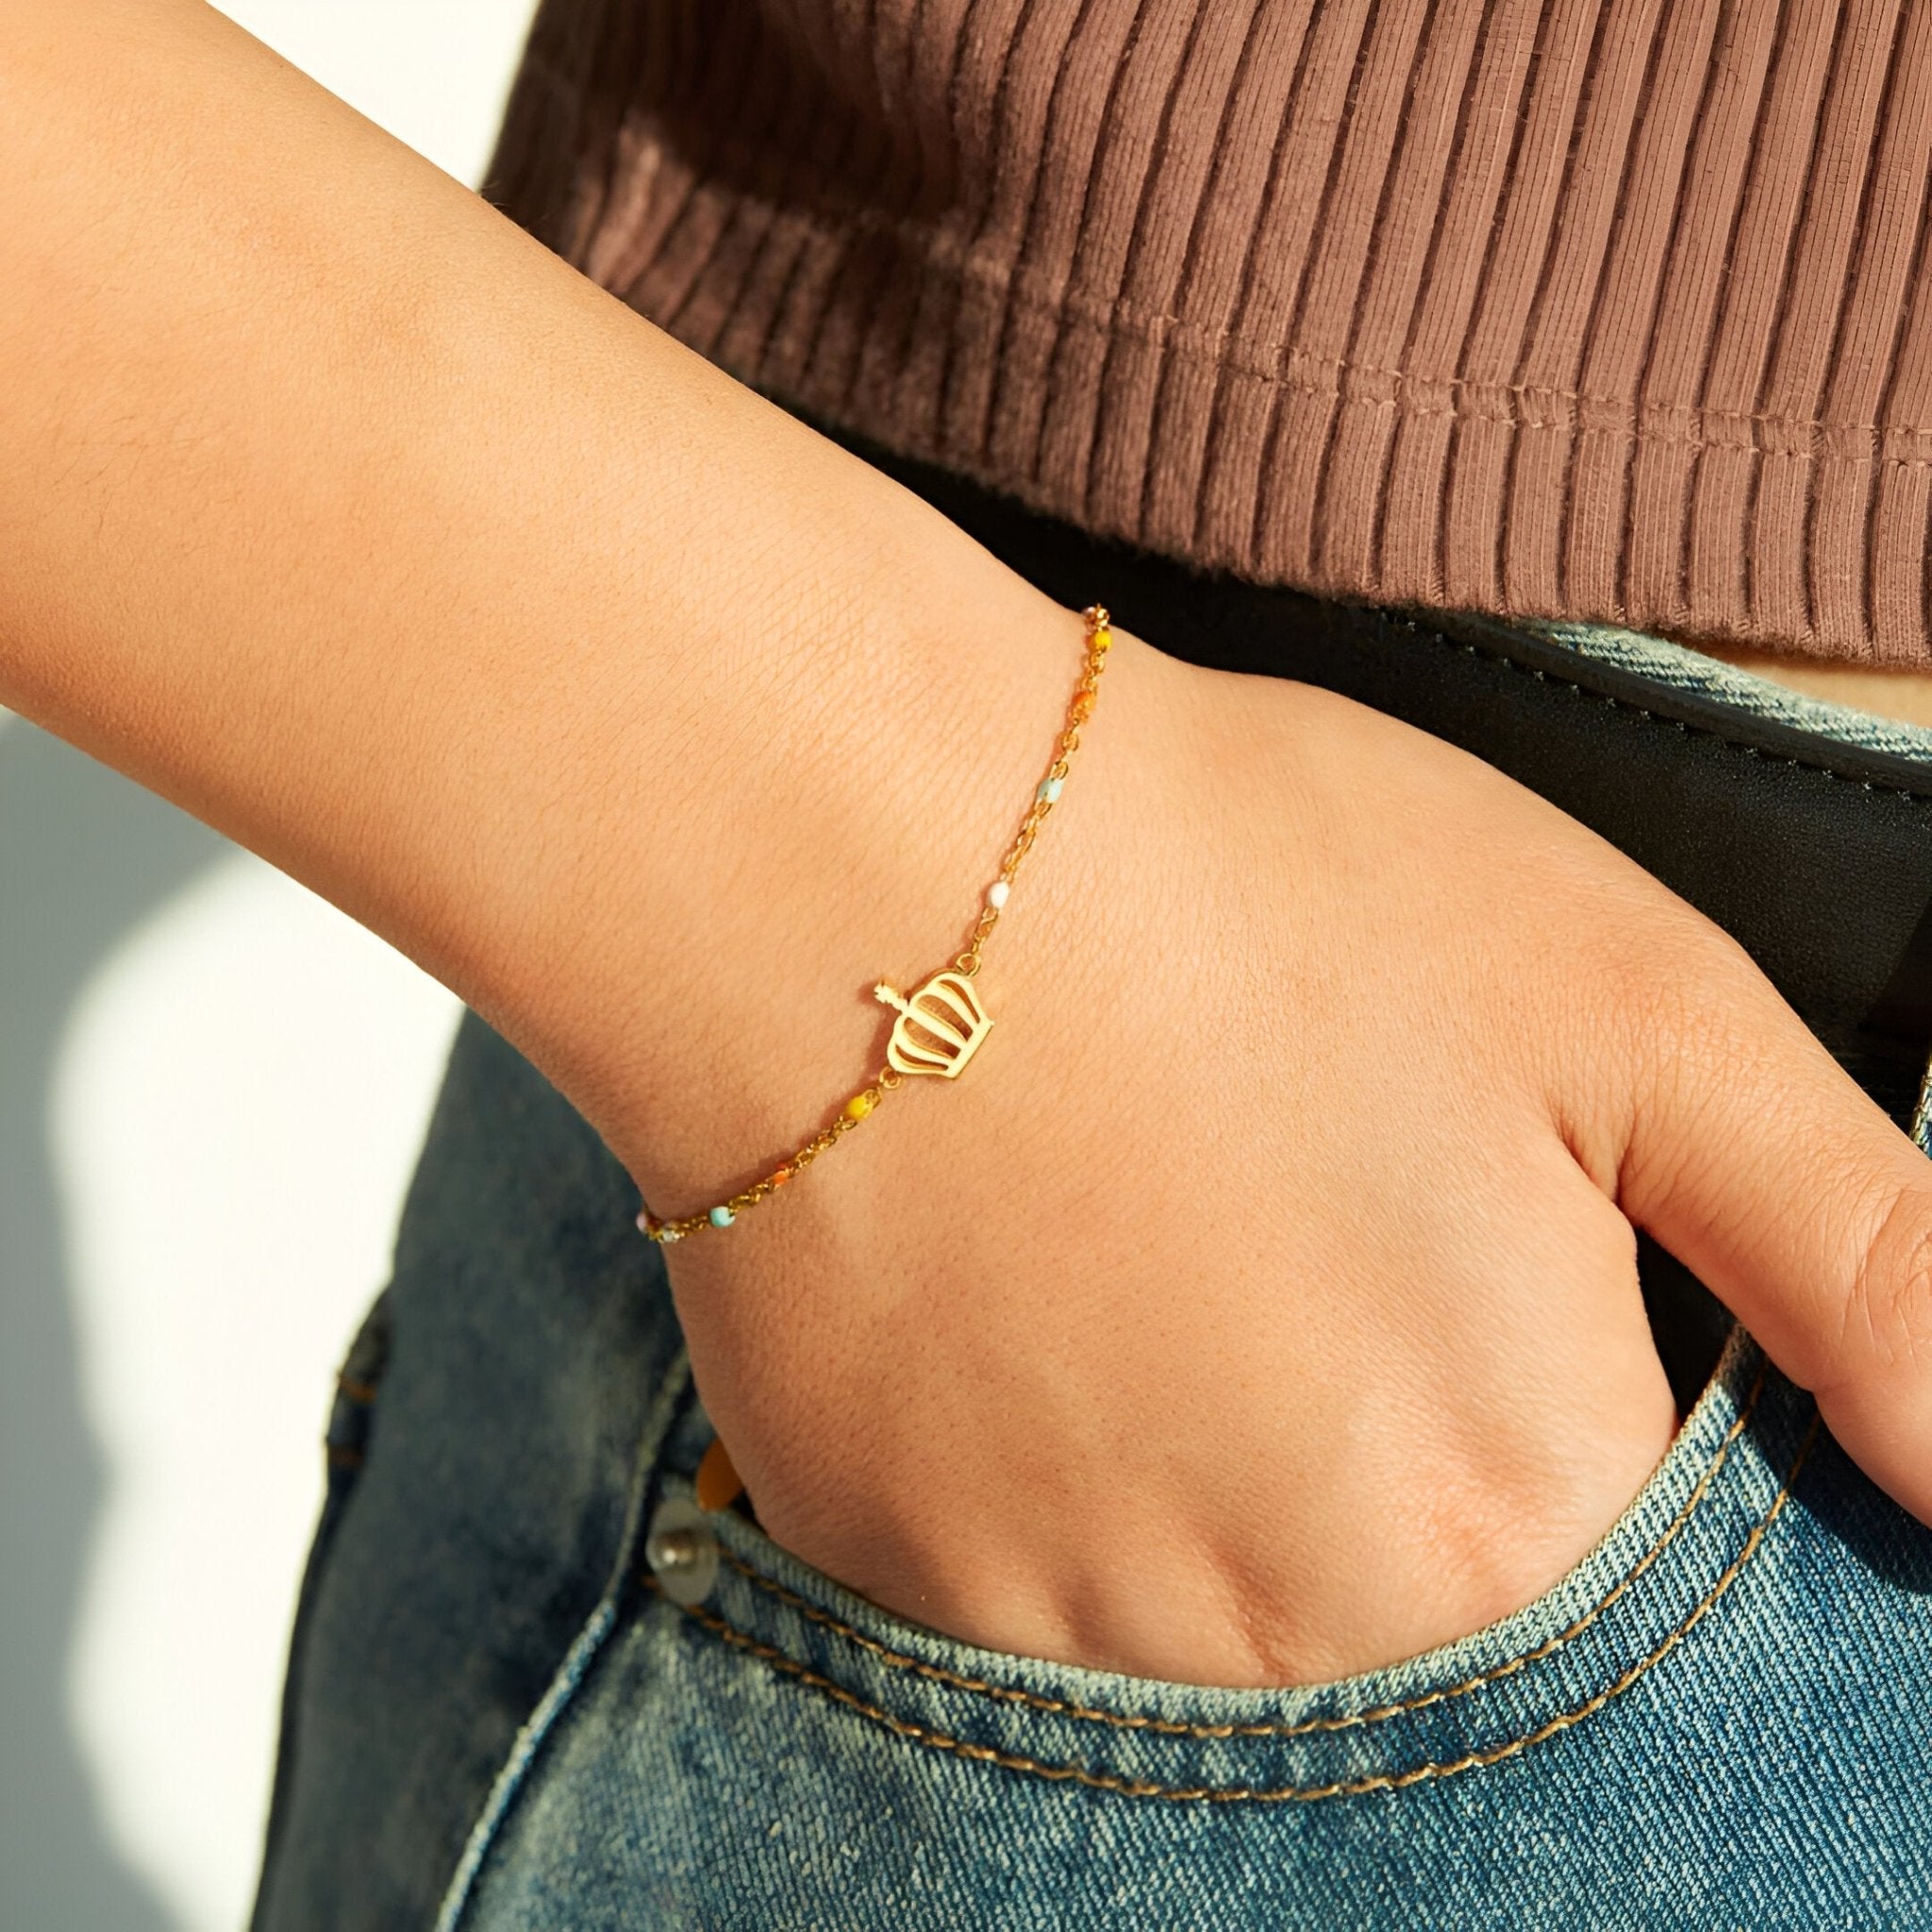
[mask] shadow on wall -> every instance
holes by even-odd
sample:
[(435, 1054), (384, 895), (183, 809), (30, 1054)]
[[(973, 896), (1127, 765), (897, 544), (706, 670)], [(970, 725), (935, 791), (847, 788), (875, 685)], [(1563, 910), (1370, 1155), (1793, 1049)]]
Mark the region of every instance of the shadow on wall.
[(99, 964), (141, 921), (228, 849), (213, 832), (110, 771), (18, 720), (0, 729), (0, 1922), (52, 1932), (167, 1932), (172, 1916), (114, 1852), (73, 1733), (68, 1706), (71, 1646), (92, 1533), (103, 1493), (101, 1456), (82, 1415), (68, 1257), (45, 1133), (54, 1060), (73, 1005)]

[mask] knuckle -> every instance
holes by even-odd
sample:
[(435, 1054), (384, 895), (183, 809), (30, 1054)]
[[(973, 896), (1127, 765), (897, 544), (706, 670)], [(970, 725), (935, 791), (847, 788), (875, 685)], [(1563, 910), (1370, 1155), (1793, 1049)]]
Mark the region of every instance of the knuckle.
[(1592, 997), (1619, 1015), (1652, 1047), (1693, 1049), (1727, 1044), (1740, 990), (1762, 977), (1753, 960), (1729, 934), (1677, 900), (1666, 898), (1625, 908), (1625, 917), (1600, 919), (1584, 945), (1582, 962)]
[(1841, 1318), (1839, 1341), (1841, 1358), (1908, 1370), (1932, 1368), (1932, 1180), (1914, 1180), (1899, 1185), (1882, 1210), (1873, 1238), (1866, 1243), (1854, 1270)]

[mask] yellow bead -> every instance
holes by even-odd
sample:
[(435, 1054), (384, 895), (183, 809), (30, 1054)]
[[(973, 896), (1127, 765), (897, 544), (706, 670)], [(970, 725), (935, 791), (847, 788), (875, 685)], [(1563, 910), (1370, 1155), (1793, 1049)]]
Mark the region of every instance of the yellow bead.
[(862, 1120), (872, 1111), (874, 1104), (872, 1096), (864, 1091), (851, 1097), (846, 1104), (844, 1110), (849, 1117), (855, 1120)]
[(1091, 641), (1093, 650), (1103, 653), (1110, 648), (1111, 641), (1110, 628), (1101, 627), (1093, 632)]

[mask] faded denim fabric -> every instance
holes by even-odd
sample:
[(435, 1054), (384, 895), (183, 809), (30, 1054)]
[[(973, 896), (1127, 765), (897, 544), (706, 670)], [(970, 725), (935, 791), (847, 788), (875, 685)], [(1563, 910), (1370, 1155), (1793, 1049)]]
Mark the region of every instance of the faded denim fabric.
[[(646, 1590), (613, 1618), (594, 1665), (534, 1728), (485, 1822), (442, 1925), (476, 1928), (699, 1926), (1913, 1925), (1932, 1919), (1932, 1820), (1925, 1701), (1932, 1658), (1932, 1551), (1817, 1429), (1815, 1410), (1740, 1333), (1670, 1454), (1609, 1539), (1557, 1589), (1507, 1623), (1388, 1672), (1292, 1692), (1221, 1691), (1139, 1681), (975, 1651), (881, 1612), (793, 1560), (732, 1512), (715, 1518), (724, 1558), (708, 1599), (685, 1610)], [(686, 1393), (653, 1490), (683, 1495), (708, 1430)]]
[[(1868, 1483), (1818, 1424), (1815, 1407), (1738, 1330), (1666, 1457), (1604, 1542), (1555, 1589), (1510, 1619), (1390, 1670), (1310, 1688), (1239, 1692), (1134, 1679), (975, 1649), (876, 1608), (791, 1557), (736, 1510), (707, 1518), (717, 1571), (700, 1602), (674, 1603), (643, 1557), (653, 1514), (688, 1496), (710, 1430), (691, 1385), (658, 1252), (629, 1229), (636, 1193), (596, 1138), (523, 1060), (473, 1019), (465, 1024), (400, 1241), (396, 1276), (351, 1367), (333, 1438), (341, 1453), (298, 1628), (260, 1928), (428, 1925), (451, 1932), (630, 1932), (632, 1928), (1201, 1927), (1932, 1927), (1932, 1536)], [(1571, 647), (1752, 712), (1932, 764), (1932, 735), (1809, 701), (1654, 638), (1548, 625)]]
[(1570, 647), (1583, 657), (1616, 665), (1671, 688), (1728, 704), (1756, 717), (1769, 719), (1838, 741), (1932, 764), (1932, 729), (1901, 721), (1892, 721), (1812, 697), (1671, 641), (1611, 625), (1541, 620), (1518, 620), (1513, 627)]

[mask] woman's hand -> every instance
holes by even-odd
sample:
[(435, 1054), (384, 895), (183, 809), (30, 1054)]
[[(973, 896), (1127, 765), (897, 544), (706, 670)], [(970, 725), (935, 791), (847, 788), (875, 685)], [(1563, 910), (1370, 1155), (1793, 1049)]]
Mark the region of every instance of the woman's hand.
[[(1520, 1605), (1585, 1552), (1655, 1464), (1674, 1418), (1636, 1292), (1627, 1216), (1653, 1230), (1735, 1307), (1880, 1484), (1932, 1518), (1932, 1196), (1920, 1158), (1840, 1074), (1733, 946), (1596, 840), (1471, 758), (1330, 696), (1177, 664), (1121, 633), (1082, 758), (989, 947), (983, 986), (999, 1025), (958, 1088), (911, 1088), (782, 1199), (672, 1259), (699, 1382), (767, 1524), (799, 1554), (884, 1603), (979, 1641), (1154, 1674), (1235, 1683), (1321, 1675), (1400, 1656)], [(717, 1201), (804, 1139), (878, 1065), (888, 1016), (868, 995), (956, 952), (1065, 713), (1079, 629), (923, 505), (669, 340), (195, 0), (14, 0), (0, 14), (0, 698), (195, 811), (333, 899), (452, 986), (557, 1080), (665, 1210)]]
[[(1121, 637), (1072, 777), (1015, 886), (978, 981), (997, 1024), (958, 1086), (912, 1082), (796, 1187), (724, 1234), (666, 1251), (699, 1387), (769, 1531), (793, 1552), (890, 1608), (983, 1645), (1159, 1677), (1236, 1685), (1313, 1680), (1386, 1663), (1475, 1629), (1535, 1598), (1597, 1542), (1665, 1452), (1677, 1420), (1638, 1292), (1631, 1221), (1657, 1232), (1740, 1312), (1875, 1477), (1923, 1515), (1932, 1510), (1927, 1391), (1932, 1363), (1932, 1176), (1727, 938), (1597, 837), (1472, 757), (1343, 699), (1300, 685), (1188, 667)], [(1008, 827), (983, 828), (989, 872)]]

